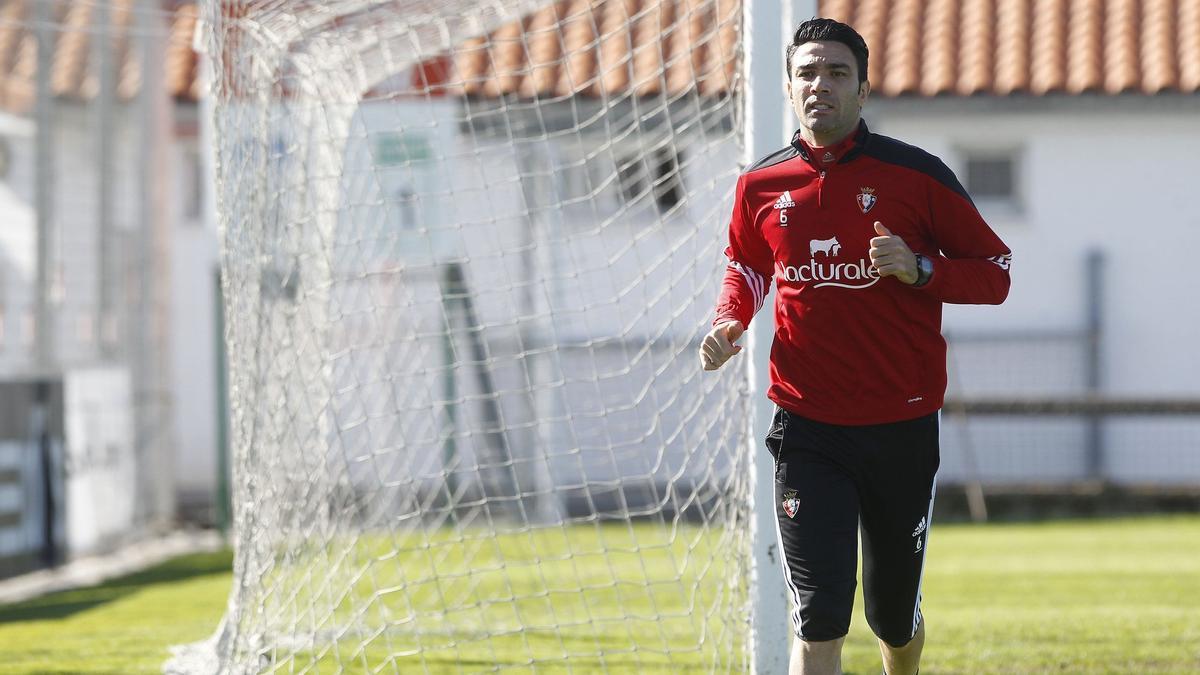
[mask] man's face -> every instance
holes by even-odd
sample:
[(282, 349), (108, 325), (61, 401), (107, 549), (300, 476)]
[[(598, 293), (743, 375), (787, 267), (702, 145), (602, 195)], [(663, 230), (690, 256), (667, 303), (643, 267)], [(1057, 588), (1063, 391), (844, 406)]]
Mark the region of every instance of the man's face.
[(802, 135), (811, 145), (824, 146), (841, 140), (856, 128), (870, 89), (868, 81), (859, 85), (856, 61), (849, 47), (839, 42), (822, 42), (807, 42), (798, 47), (792, 56), (786, 89), (802, 128)]

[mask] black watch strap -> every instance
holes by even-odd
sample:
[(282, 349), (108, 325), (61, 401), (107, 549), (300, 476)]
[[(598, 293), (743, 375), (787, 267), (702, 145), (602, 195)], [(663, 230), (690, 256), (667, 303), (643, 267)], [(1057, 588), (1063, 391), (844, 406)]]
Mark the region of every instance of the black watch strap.
[(933, 275), (933, 264), (931, 259), (921, 254), (915, 254), (918, 275), (916, 281), (911, 285), (914, 287), (921, 287), (927, 284), (931, 279)]

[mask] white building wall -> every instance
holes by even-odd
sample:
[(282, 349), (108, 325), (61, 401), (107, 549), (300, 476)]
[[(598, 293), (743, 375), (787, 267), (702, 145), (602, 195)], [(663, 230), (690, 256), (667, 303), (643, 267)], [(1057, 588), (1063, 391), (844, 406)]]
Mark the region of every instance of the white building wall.
[[(65, 103), (56, 108), (52, 194), (52, 226), (55, 237), (51, 244), (54, 267), (51, 301), (56, 316), (53, 324), (55, 361), (63, 368), (92, 365), (101, 360), (98, 319), (100, 300), (98, 237), (99, 226), (98, 133), (95, 129), (95, 112), (84, 106)], [(4, 235), (0, 236), (0, 256), (8, 260), (0, 271), (0, 284), (6, 331), (0, 346), (0, 375), (26, 373), (32, 368), (36, 273), (35, 150), (31, 129), (29, 134), (6, 134), (11, 164), (3, 198)], [(132, 243), (138, 231), (140, 188), (137, 167), (136, 118), (124, 107), (115, 115), (113, 148), (117, 155), (108, 162), (111, 168), (113, 240), (109, 248), (115, 310), (128, 312), (134, 288)], [(123, 355), (128, 335), (118, 334), (117, 351)]]
[(214, 223), (205, 222), (201, 191), (208, 189), (201, 163), (199, 138), (191, 133), (177, 136), (170, 150), (169, 164), (173, 169), (169, 218), (174, 241), (171, 250), (172, 287), (171, 367), (175, 376), (172, 390), (174, 422), (177, 440), (174, 446), (174, 477), (179, 502), (185, 513), (195, 509), (205, 511), (213, 507), (217, 487), (218, 423), (217, 352), (218, 347), (217, 308), (218, 241)]
[[(444, 432), (454, 430), (459, 483), (502, 483), (509, 479), (487, 464), (496, 462), (496, 443), (506, 443), (524, 491), (554, 492), (556, 503), (581, 499), (584, 484), (593, 486), (592, 498), (613, 509), (620, 500), (666, 499), (649, 493), (674, 478), (710, 489), (730, 475), (724, 431), (686, 422), (717, 401), (722, 379), (702, 378), (695, 357), (696, 339), (711, 316), (725, 263), (722, 253), (739, 152), (733, 140), (677, 139), (687, 197), (664, 215), (649, 191), (633, 203), (621, 197), (616, 172), (619, 165), (651, 156), (663, 136), (629, 134), (614, 148), (612, 138), (562, 135), (513, 143), (425, 120), (453, 120), (458, 102), (365, 105), (341, 174), (350, 204), (343, 206), (334, 248), (335, 382), (335, 445), (362, 490), (379, 481), (398, 491), (437, 489), (443, 477)], [(452, 303), (453, 385), (446, 380), (444, 290), (437, 281), (452, 261), (461, 265), (477, 321), (485, 328), (474, 335), (464, 326), (461, 304)], [(386, 147), (422, 156), (428, 146), (436, 158), (388, 165)], [(491, 399), (505, 428), (502, 441), (486, 431)], [(479, 368), (488, 370), (495, 392), (480, 390)], [(475, 347), (485, 350), (487, 364), (473, 365)], [(624, 483), (644, 492), (636, 498), (622, 492)], [(655, 179), (648, 169), (644, 187)]]
[[(135, 478), (151, 464), (137, 456), (133, 423), (137, 402), (130, 385), (134, 304), (140, 301), (134, 243), (139, 231), (142, 192), (138, 150), (141, 143), (152, 142), (140, 133), (135, 105), (115, 105), (111, 127), (101, 130), (95, 107), (61, 99), (54, 108), (50, 193), (51, 290), (48, 299), (52, 318), (48, 337), (34, 335), (37, 294), (37, 161), (33, 122), (15, 117), (1, 125), (10, 165), (0, 187), (0, 319), (0, 380), (18, 380), (44, 375), (35, 362), (37, 340), (52, 340), (51, 367), (70, 391), (65, 444), (56, 453), (60, 527), (67, 557), (103, 550), (137, 533), (145, 521), (134, 510), (146, 497)], [(101, 171), (109, 171), (111, 240), (108, 247), (112, 313), (102, 318), (100, 269)], [(101, 326), (104, 319), (117, 330), (111, 354), (102, 351)], [(27, 466), (23, 476), (27, 486), (40, 484), (40, 467)], [(113, 153), (101, 167), (101, 138), (108, 135)], [(151, 475), (144, 482), (160, 483), (159, 477)]]
[(1200, 395), (1200, 358), (1190, 353), (1200, 338), (1200, 316), (1191, 297), (1198, 286), (1192, 272), (1192, 257), (1200, 245), (1200, 212), (1192, 202), (1200, 166), (1200, 130), (1195, 111), (1089, 111), (1082, 100), (1076, 111), (965, 113), (878, 114), (875, 130), (915, 144), (941, 157), (961, 176), (964, 150), (996, 147), (1020, 150), (1019, 188), (1023, 209), (1017, 213), (982, 209), (995, 230), (1013, 250), (1012, 291), (1001, 312), (989, 307), (947, 306), (944, 323), (949, 330), (1080, 327), (1085, 319), (1083, 256), (1091, 248), (1102, 250), (1107, 257), (1103, 366), (1103, 388), (1108, 394), (1151, 397)]
[[(1002, 307), (946, 306), (945, 325), (950, 335), (1083, 330), (1086, 315), (1085, 255), (1093, 247), (1107, 254), (1101, 388), (1109, 396), (1197, 397), (1200, 366), (1187, 347), (1200, 341), (1200, 312), (1192, 310), (1189, 255), (1200, 247), (1200, 213), (1190, 206), (1190, 184), (1199, 174), (1200, 140), (1193, 110), (1149, 109), (1079, 100), (1034, 111), (1015, 106), (991, 112), (979, 104), (870, 102), (867, 113), (875, 131), (924, 147), (961, 173), (967, 149), (1018, 149), (1020, 209), (981, 206), (992, 225), (1014, 251), (1012, 293)], [(456, 246), (471, 260), (466, 270), (489, 347), (500, 389), (526, 386), (529, 375), (519, 360), (519, 324), (536, 325), (539, 313), (553, 306), (556, 338), (584, 343), (618, 324), (630, 339), (644, 339), (643, 326), (666, 327), (665, 341), (682, 346), (705, 324), (718, 288), (736, 146), (683, 143), (688, 204), (656, 230), (647, 229), (657, 218), (650, 211), (625, 213), (616, 219), (584, 200), (555, 214), (535, 213), (537, 232), (531, 235), (517, 175), (530, 172), (511, 148), (493, 149), (466, 137), (455, 161), (467, 166), (464, 175), (449, 181), (444, 201), (463, 225), (452, 235)], [(682, 455), (658, 436), (675, 413), (698, 401), (656, 387), (637, 392), (614, 389), (622, 369), (642, 380), (641, 369), (709, 396), (709, 391), (654, 353), (625, 364), (620, 347), (592, 345), (579, 353), (599, 363), (595, 372), (578, 372), (567, 349), (542, 357), (539, 377), (569, 381), (533, 403), (552, 424), (528, 428), (530, 401), (507, 393), (501, 399), (506, 422), (521, 429), (517, 443), (546, 442), (553, 478), (563, 489), (580, 481), (674, 470)], [(218, 255), (213, 231), (180, 217), (174, 259), (176, 321), (174, 343), (179, 444), (176, 478), (182, 490), (198, 494), (215, 487), (216, 456), (211, 272)], [(971, 419), (964, 425), (949, 417), (944, 430), (943, 480), (971, 478), (967, 452), (973, 453), (979, 475), (990, 482), (1069, 481), (1087, 477), (1086, 426), (1080, 419)], [(961, 348), (953, 385), (966, 395), (1075, 395), (1084, 391), (1081, 342), (1072, 338), (1029, 356), (1013, 345)], [(1117, 482), (1200, 483), (1197, 424), (1186, 420), (1110, 421), (1104, 424), (1105, 470)], [(436, 284), (428, 277), (400, 293), (394, 288), (372, 316), (352, 317), (388, 325), (400, 302), (440, 323)], [(544, 180), (551, 191), (570, 153), (561, 140), (533, 147), (551, 169)], [(530, 261), (553, 279), (533, 286), (532, 317), (520, 296)], [(417, 378), (432, 400), (442, 395), (443, 380), (436, 368)], [(472, 463), (483, 450), (480, 436), (460, 441), (464, 460)], [(437, 476), (441, 468), (400, 462), (395, 470)], [(477, 396), (470, 369), (459, 373), (460, 396)], [(596, 416), (606, 411), (621, 420), (613, 437)], [(441, 453), (436, 433), (421, 455), (426, 463)], [(617, 449), (619, 463), (590, 451), (601, 444)], [(380, 112), (381, 129), (397, 129), (393, 112)], [(187, 177), (179, 176), (176, 208), (182, 210)], [(710, 238), (691, 238), (691, 230), (715, 224)], [(380, 222), (406, 217), (393, 202)], [(644, 275), (642, 266), (654, 258), (665, 262)], [(426, 358), (436, 358), (442, 345), (429, 343)], [(179, 147), (175, 164), (182, 167), (189, 149)], [(662, 320), (682, 302), (690, 303), (678, 316)], [(532, 237), (539, 237), (534, 253), (524, 253)], [(1136, 127), (1136, 138), (1119, 136)]]
[(6, 173), (0, 181), (0, 218), (4, 219), (0, 232), (0, 337), (0, 375), (22, 371), (26, 368), (32, 346), (33, 298), (32, 292), (36, 271), (36, 216), (33, 197), (33, 181), (34, 125), (27, 120), (0, 112), (0, 132), (7, 156)]
[[(912, 143), (941, 157), (962, 177), (967, 152), (1002, 148), (1017, 151), (1019, 209), (997, 208), (981, 202), (981, 211), (1013, 251), (1012, 292), (1003, 307), (947, 306), (944, 323), (947, 332), (977, 335), (981, 333), (1083, 329), (1086, 319), (1084, 259), (1092, 248), (1105, 254), (1100, 391), (1107, 396), (1200, 398), (1200, 358), (1193, 347), (1200, 338), (1200, 322), (1192, 260), (1200, 245), (1200, 213), (1192, 203), (1200, 167), (1200, 105), (1187, 99), (1160, 102), (1139, 97), (1128, 100), (1086, 99), (1004, 105), (989, 111), (985, 102), (870, 103), (872, 130)], [(1065, 480), (1086, 477), (1085, 423), (1077, 418), (976, 419), (965, 434), (951, 423), (944, 434), (951, 475), (965, 476), (962, 439), (969, 437), (984, 476), (1000, 481)], [(1113, 419), (1102, 423), (1103, 472), (1119, 483), (1200, 483), (1200, 422), (1186, 418)], [(1015, 395), (1034, 393), (1076, 395), (1083, 392), (1081, 342), (1073, 348), (1059, 348), (1060, 360), (1023, 357), (1019, 350), (980, 352), (961, 368), (962, 393)]]

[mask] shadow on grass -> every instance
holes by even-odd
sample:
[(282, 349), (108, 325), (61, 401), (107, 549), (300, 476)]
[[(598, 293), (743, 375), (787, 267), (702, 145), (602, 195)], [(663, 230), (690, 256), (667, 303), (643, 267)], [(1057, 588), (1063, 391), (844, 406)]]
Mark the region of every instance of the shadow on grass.
[(170, 583), (207, 575), (229, 573), (232, 568), (232, 551), (196, 554), (180, 557), (143, 571), (110, 580), (100, 585), (54, 593), (20, 603), (0, 607), (0, 623), (60, 619), (113, 601), (151, 586)]

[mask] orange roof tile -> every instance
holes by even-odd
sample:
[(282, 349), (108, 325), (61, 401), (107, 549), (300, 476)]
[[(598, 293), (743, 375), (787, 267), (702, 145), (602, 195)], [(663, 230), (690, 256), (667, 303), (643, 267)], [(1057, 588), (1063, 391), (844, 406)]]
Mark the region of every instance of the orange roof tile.
[(194, 100), (199, 93), (192, 42), (197, 13), (195, 3), (166, 0), (161, 10), (135, 10), (134, 0), (0, 0), (0, 108), (15, 113), (27, 113), (34, 105), (37, 62), (37, 38), (33, 8), (35, 2), (52, 2), (57, 29), (51, 32), (54, 48), (50, 74), (50, 88), (53, 95), (66, 99), (89, 100), (98, 95), (100, 84), (95, 39), (102, 32), (106, 33), (114, 76), (115, 94), (122, 100), (131, 100), (140, 91), (142, 83), (141, 54), (132, 36), (137, 31), (135, 11), (153, 11), (162, 17), (167, 38), (166, 86), (170, 94), (179, 99)]
[(196, 5), (188, 4), (179, 7), (174, 14), (167, 44), (164, 68), (169, 94), (178, 99), (197, 99), (199, 95), (200, 79), (197, 73), (198, 59), (192, 44), (199, 11)]
[(1158, 36), (1157, 40), (1142, 40), (1140, 47), (1140, 56), (1145, 74), (1143, 82), (1145, 91), (1152, 93), (1167, 91), (1178, 87), (1178, 70), (1176, 63), (1177, 40), (1173, 28), (1175, 14), (1172, 0), (1147, 0), (1144, 4), (1142, 20), (1143, 32), (1148, 35)]
[(560, 73), (555, 85), (554, 93), (564, 92), (583, 91), (590, 87), (592, 75), (595, 71), (597, 60), (595, 50), (591, 48), (597, 38), (597, 28), (592, 15), (592, 0), (572, 0), (567, 9), (561, 26), (562, 44), (564, 56)]
[(1183, 91), (1194, 92), (1200, 90), (1200, 0), (1178, 0), (1177, 47), (1179, 70), (1178, 88)]
[(548, 5), (534, 15), (528, 30), (528, 54), (531, 71), (529, 77), (524, 79), (520, 91), (521, 97), (530, 98), (551, 93), (556, 86), (562, 51), (560, 36), (557, 27), (565, 17), (566, 2), (559, 0)]
[(957, 64), (953, 57), (958, 51), (958, 33), (953, 27), (957, 25), (960, 3), (956, 0), (932, 0), (926, 12), (924, 24), (922, 30), (923, 42), (921, 58), (929, 72), (929, 76), (922, 82), (921, 93), (928, 95), (952, 89), (957, 78)]
[(1100, 90), (1104, 65), (1103, 33), (1103, 4), (1098, 0), (1072, 0), (1069, 24), (1067, 56), (1068, 69), (1067, 89), (1075, 93)]
[(1040, 0), (1036, 5), (1032, 14), (1034, 18), (1029, 57), (1030, 62), (1029, 83), (1029, 92), (1036, 95), (1065, 89), (1067, 77), (1066, 47), (1067, 43), (1068, 7), (1068, 0)]
[(454, 67), (447, 81), (439, 83), (445, 91), (483, 96), (516, 95), (527, 98), (542, 97), (677, 94), (697, 88), (705, 96), (727, 92), (736, 71), (740, 0), (558, 0), (529, 17), (506, 24), (485, 37), (464, 42), (453, 54)]
[(977, 95), (1042, 94), (1200, 92), (1200, 0), (927, 0), (919, 3), (908, 0), (821, 0), (821, 13), (855, 26), (867, 41), (872, 54), (869, 73), (876, 95)]
[[(819, 0), (819, 13), (855, 25), (871, 49), (869, 74), (876, 97), (912, 96), (1176, 93), (1200, 93), (1200, 0)], [(412, 77), (414, 89), (484, 97), (552, 98), (666, 94), (673, 97), (694, 90), (705, 96), (724, 95), (736, 84), (741, 0), (554, 0), (532, 15), (465, 42), (450, 53), (421, 64)], [(97, 93), (93, 23), (97, 20), (97, 0), (0, 0), (0, 108), (23, 113), (33, 105), (37, 42), (29, 26), (33, 1), (54, 1), (59, 23), (50, 85), (57, 96), (87, 100)], [(192, 39), (199, 13), (191, 0), (164, 0), (163, 20), (169, 37), (164, 67), (167, 91), (178, 100), (194, 100), (202, 93)], [(117, 94), (128, 100), (140, 89), (142, 68), (130, 38), (134, 28), (134, 0), (102, 0), (109, 3)]]
[(1030, 45), (1031, 41), (1030, 4), (1028, 0), (1005, 0), (997, 4), (997, 27), (995, 41), (996, 51), (1006, 56), (997, 60), (995, 69), (994, 92), (1002, 95), (1030, 89), (1031, 75), (1031, 60)]
[[(1200, 92), (1200, 0), (820, 0), (819, 13), (850, 23), (865, 37), (871, 50), (869, 74), (876, 96), (904, 96), (1046, 94)], [(736, 70), (735, 49), (740, 29), (740, 0), (560, 0), (532, 17), (497, 29), (487, 38), (469, 42), (455, 52), (455, 68), (448, 74), (450, 90), (485, 96), (512, 94), (527, 98), (570, 95), (679, 94), (697, 87), (705, 96), (727, 92)]]

